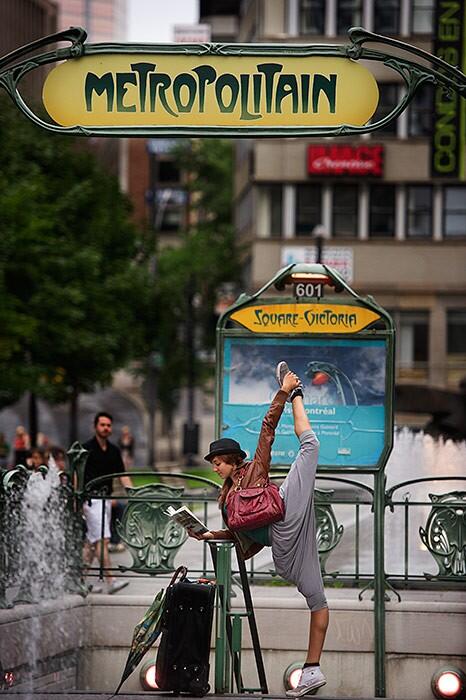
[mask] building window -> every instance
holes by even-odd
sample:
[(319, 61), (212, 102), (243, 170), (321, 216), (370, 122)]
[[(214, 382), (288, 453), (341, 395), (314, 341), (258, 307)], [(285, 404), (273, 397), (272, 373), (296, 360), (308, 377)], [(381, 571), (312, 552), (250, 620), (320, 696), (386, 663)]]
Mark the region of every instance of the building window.
[(325, 31), (325, 20), (326, 0), (301, 0), (300, 5), (300, 34), (324, 35)]
[(235, 214), (235, 226), (239, 233), (241, 234), (252, 226), (253, 198), (253, 190), (249, 186), (239, 199)]
[(357, 26), (362, 26), (362, 0), (338, 0), (337, 9), (337, 31), (338, 35), (346, 35), (349, 28)]
[(400, 9), (400, 0), (374, 0), (374, 32), (379, 34), (388, 35), (399, 35)]
[(462, 309), (460, 310), (449, 310), (447, 313), (447, 351), (448, 355), (465, 355), (464, 359), (466, 360), (466, 309)]
[(407, 189), (407, 220), (406, 233), (408, 238), (428, 238), (432, 237), (432, 188), (429, 186), (409, 186)]
[(427, 137), (431, 135), (432, 131), (432, 115), (433, 95), (434, 89), (432, 85), (423, 85), (417, 93), (410, 104), (408, 109), (409, 135), (414, 136)]
[(462, 237), (466, 236), (466, 186), (445, 186), (443, 192), (444, 196), (443, 200), (444, 206), (444, 233), (445, 237), (452, 238)]
[(283, 189), (281, 184), (271, 184), (267, 185), (260, 185), (257, 190), (258, 199), (257, 216), (258, 233), (260, 237), (269, 237), (278, 238), (282, 236)]
[(321, 185), (304, 184), (296, 186), (296, 213), (295, 232), (296, 236), (310, 237), (314, 228), (322, 223), (321, 218)]
[(370, 190), (370, 237), (394, 237), (395, 221), (395, 185), (371, 185)]
[(462, 386), (463, 384), (466, 372), (466, 309), (447, 310), (447, 381), (450, 386)]
[(173, 232), (178, 231), (184, 227), (186, 218), (187, 196), (186, 190), (178, 187), (158, 187), (156, 191), (156, 200), (154, 227), (156, 230), (164, 232)]
[(420, 369), (421, 374), (426, 371), (429, 358), (428, 331), (429, 322), (427, 312), (410, 312), (408, 311), (399, 313), (399, 355), (398, 362), (401, 376), (411, 374), (406, 372), (406, 370)]
[(411, 25), (413, 34), (422, 34), (431, 35), (433, 31), (434, 5), (434, 0), (412, 0), (412, 14)]
[(179, 183), (181, 180), (181, 176), (180, 169), (177, 163), (174, 159), (163, 159), (161, 158), (157, 160), (158, 170), (158, 174), (157, 181), (160, 183)]
[[(397, 83), (379, 83), (379, 102), (375, 113), (371, 123), (379, 122), (389, 114), (395, 108), (398, 103), (398, 99), (399, 87)], [(397, 136), (397, 119), (391, 121), (388, 125), (379, 130), (379, 134), (391, 136)]]
[(342, 237), (343, 238), (356, 237), (358, 232), (358, 185), (335, 184), (333, 188), (333, 206), (332, 229), (333, 237)]

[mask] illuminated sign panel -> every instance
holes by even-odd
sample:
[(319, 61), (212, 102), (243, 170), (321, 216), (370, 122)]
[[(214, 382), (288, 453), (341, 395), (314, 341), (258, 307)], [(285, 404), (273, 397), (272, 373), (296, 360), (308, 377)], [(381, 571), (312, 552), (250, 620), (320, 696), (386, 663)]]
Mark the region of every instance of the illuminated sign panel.
[[(434, 87), (433, 120), (431, 158), (431, 176), (443, 178), (459, 178), (464, 179), (465, 174), (464, 170), (466, 118), (466, 103), (457, 91), (446, 91), (440, 84)], [(466, 68), (466, 3), (462, 0), (436, 0), (435, 6), (434, 37), (434, 54), (453, 66)]]
[(199, 45), (199, 51), (183, 54), (154, 53), (150, 54), (96, 53), (62, 63), (49, 73), (44, 84), (43, 99), (48, 114), (61, 126), (172, 127), (259, 127), (276, 128), (348, 125), (362, 126), (373, 116), (378, 102), (378, 89), (375, 77), (363, 66), (347, 58), (300, 56), (199, 55), (206, 48)]
[[(384, 448), (385, 403), (386, 393), (386, 345), (384, 340), (369, 338), (294, 338), (281, 336), (272, 338), (254, 337), (226, 338), (223, 350), (222, 399), (221, 415), (222, 436), (237, 439), (250, 458), (254, 454), (263, 418), (277, 389), (274, 368), (284, 356), (303, 382), (305, 410), (320, 442), (319, 464), (338, 468), (353, 467), (368, 468), (376, 466)], [(271, 455), (273, 464), (290, 464), (296, 457), (299, 445), (295, 437), (291, 404), (287, 403), (276, 432)]]
[(331, 175), (372, 176), (379, 177), (383, 176), (384, 147), (380, 145), (363, 145), (359, 146), (345, 145), (310, 145), (307, 151), (307, 172), (312, 175)]
[(295, 304), (263, 304), (245, 307), (231, 313), (231, 320), (235, 321), (251, 331), (261, 333), (355, 333), (362, 330), (381, 317), (370, 309), (343, 304), (339, 305), (321, 303), (315, 304), (297, 303)]

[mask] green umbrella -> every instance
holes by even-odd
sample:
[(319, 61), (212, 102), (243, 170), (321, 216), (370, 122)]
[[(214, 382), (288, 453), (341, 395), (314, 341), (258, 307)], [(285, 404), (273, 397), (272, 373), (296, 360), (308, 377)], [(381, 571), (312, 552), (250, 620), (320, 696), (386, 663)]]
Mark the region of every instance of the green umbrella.
[(157, 595), (139, 623), (135, 626), (131, 647), (121, 679), (117, 689), (114, 694), (118, 694), (123, 683), (127, 679), (156, 640), (161, 631), (161, 622), (165, 599), (165, 594), (163, 588)]

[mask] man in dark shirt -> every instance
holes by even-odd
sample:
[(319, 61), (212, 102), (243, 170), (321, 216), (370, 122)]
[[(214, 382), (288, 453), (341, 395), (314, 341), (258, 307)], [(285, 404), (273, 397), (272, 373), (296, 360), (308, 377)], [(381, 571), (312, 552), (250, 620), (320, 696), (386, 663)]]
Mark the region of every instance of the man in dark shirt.
[[(108, 548), (110, 536), (111, 499), (92, 499), (83, 506), (87, 529), (84, 556), (86, 563), (90, 566), (95, 556), (100, 563), (102, 557), (106, 582), (107, 592), (112, 594), (128, 585), (127, 581), (115, 581), (110, 571), (111, 565)], [(126, 471), (125, 467), (118, 447), (109, 441), (112, 430), (112, 416), (104, 411), (95, 415), (94, 422), (95, 436), (82, 445), (89, 453), (85, 468), (85, 484), (96, 478)], [(100, 480), (95, 486), (95, 491), (109, 496), (112, 491), (112, 478)], [(122, 474), (118, 477), (123, 487), (128, 488), (132, 487), (132, 482), (129, 476)], [(105, 511), (103, 537), (102, 536), (102, 511), (103, 507)], [(93, 586), (93, 592), (100, 592), (100, 588)]]

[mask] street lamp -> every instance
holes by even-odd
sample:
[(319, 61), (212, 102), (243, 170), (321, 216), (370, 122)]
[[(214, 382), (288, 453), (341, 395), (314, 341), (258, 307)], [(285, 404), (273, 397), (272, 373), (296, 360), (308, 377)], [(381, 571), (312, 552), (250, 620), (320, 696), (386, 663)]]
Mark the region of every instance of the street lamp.
[(315, 240), (316, 246), (316, 263), (322, 263), (324, 243), (324, 240), (327, 236), (327, 231), (324, 225), (318, 223), (313, 229), (311, 233), (312, 238)]

